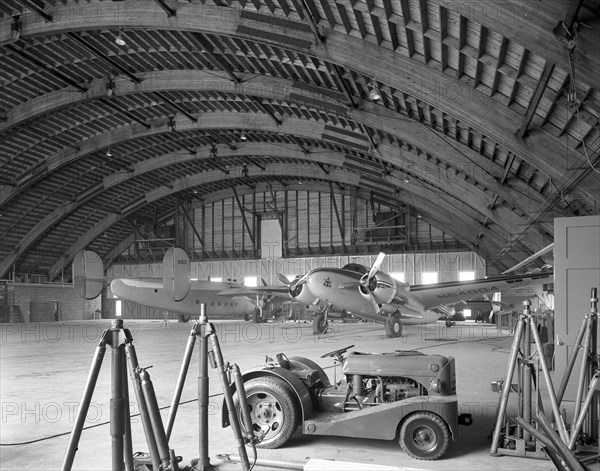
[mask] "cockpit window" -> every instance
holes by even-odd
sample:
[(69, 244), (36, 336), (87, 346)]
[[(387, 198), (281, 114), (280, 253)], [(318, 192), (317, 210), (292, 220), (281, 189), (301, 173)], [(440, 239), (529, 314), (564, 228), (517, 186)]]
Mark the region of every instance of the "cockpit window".
[(365, 274), (368, 272), (368, 268), (362, 265), (354, 263), (351, 263), (344, 266), (343, 269), (356, 272), (360, 274)]

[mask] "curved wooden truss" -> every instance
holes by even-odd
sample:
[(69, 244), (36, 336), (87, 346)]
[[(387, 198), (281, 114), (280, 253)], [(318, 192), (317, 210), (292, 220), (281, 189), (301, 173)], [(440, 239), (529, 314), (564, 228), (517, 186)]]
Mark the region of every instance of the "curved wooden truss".
[[(98, 245), (106, 256), (115, 257), (131, 237), (131, 221), (172, 213), (175, 199), (192, 194), (197, 199), (242, 185), (253, 191), (271, 181), (289, 185), (298, 180), (320, 185), (336, 183), (336, 192), (353, 191), (366, 199), (374, 196), (418, 209), (428, 221), (493, 262), (501, 271), (552, 241), (554, 217), (597, 213), (600, 196), (600, 113), (597, 84), (600, 59), (596, 46), (600, 38), (597, 6), (582, 4), (579, 30), (567, 27), (564, 2), (553, 0), (535, 8), (488, 1), (467, 4), (422, 0), (335, 1), (291, 0), (216, 3), (131, 1), (101, 2), (7, 0), (0, 8), (0, 55), (2, 86), (0, 132), (0, 278), (11, 270), (59, 275), (78, 249)], [(119, 47), (113, 39), (121, 32), (127, 44)]]

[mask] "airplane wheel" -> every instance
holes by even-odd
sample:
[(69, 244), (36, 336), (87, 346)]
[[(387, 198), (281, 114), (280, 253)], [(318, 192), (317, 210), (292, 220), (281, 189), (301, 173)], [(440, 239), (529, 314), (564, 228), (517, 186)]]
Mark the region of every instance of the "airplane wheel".
[[(292, 392), (286, 383), (278, 378), (260, 377), (244, 382), (253, 430), (256, 436), (263, 436), (262, 440), (257, 443), (256, 447), (273, 449), (282, 446), (294, 433), (300, 422), (300, 411)], [(236, 407), (240, 417), (240, 423), (243, 423), (238, 403), (239, 399), (235, 396)]]
[(251, 316), (252, 316), (251, 319), (253, 323), (257, 323), (257, 324), (262, 322), (262, 319), (260, 315), (260, 311), (257, 307), (253, 312)]
[(387, 338), (396, 338), (401, 336), (402, 332), (402, 324), (399, 316), (390, 316), (386, 321), (385, 328)]
[(417, 412), (406, 418), (402, 425), (399, 436), (399, 442), (402, 449), (412, 458), (426, 460), (435, 460), (441, 457), (446, 451), (449, 445), (450, 433), (447, 425), (438, 415), (428, 412)]
[(316, 314), (313, 320), (313, 334), (316, 335), (320, 335), (325, 333), (327, 329), (328, 325), (325, 319), (325, 314)]

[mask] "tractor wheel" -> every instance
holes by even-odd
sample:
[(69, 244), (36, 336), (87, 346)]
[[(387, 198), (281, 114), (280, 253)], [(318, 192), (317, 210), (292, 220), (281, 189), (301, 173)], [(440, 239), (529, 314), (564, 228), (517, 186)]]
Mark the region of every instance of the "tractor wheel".
[(400, 429), (399, 440), (400, 445), (404, 452), (413, 458), (425, 460), (435, 460), (443, 456), (449, 446), (450, 434), (447, 424), (437, 415), (429, 412), (417, 412), (405, 419)]
[(394, 315), (389, 317), (386, 321), (385, 328), (387, 338), (396, 338), (401, 336), (402, 332), (402, 324), (399, 315)]
[(321, 335), (325, 333), (328, 327), (327, 323), (325, 319), (325, 314), (316, 314), (313, 320), (313, 334), (316, 335)]
[[(292, 392), (287, 384), (279, 378), (262, 377), (249, 380), (245, 384), (246, 396), (253, 428), (255, 436), (262, 437), (261, 441), (257, 443), (257, 447), (273, 449), (282, 446), (292, 435), (298, 426), (300, 419), (300, 411)], [(236, 408), (239, 412), (239, 398), (235, 395)], [(240, 423), (243, 423), (240, 412)]]

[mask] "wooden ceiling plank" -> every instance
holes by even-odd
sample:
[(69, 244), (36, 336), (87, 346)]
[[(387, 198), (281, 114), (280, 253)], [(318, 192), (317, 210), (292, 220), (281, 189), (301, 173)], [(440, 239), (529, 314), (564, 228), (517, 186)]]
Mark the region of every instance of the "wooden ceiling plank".
[(337, 24), (337, 21), (331, 8), (330, 3), (328, 0), (320, 0), (320, 4), (322, 9), (329, 24), (329, 26), (332, 30)]
[(347, 12), (345, 6), (340, 3), (336, 2), (336, 6), (344, 27), (346, 34), (350, 34), (352, 30), (352, 26)]
[(522, 72), (528, 56), (529, 51), (522, 47), (522, 52), (519, 56), (518, 63), (514, 79), (513, 86), (509, 93), (507, 106), (510, 106), (514, 101), (515, 96), (519, 85), (518, 79)]
[(488, 30), (483, 26), (480, 25), (479, 29), (478, 40), (476, 51), (475, 71), (474, 76), (474, 87), (477, 88), (481, 81), (481, 76), (483, 65), (482, 61), (480, 60), (485, 50), (486, 46)]

